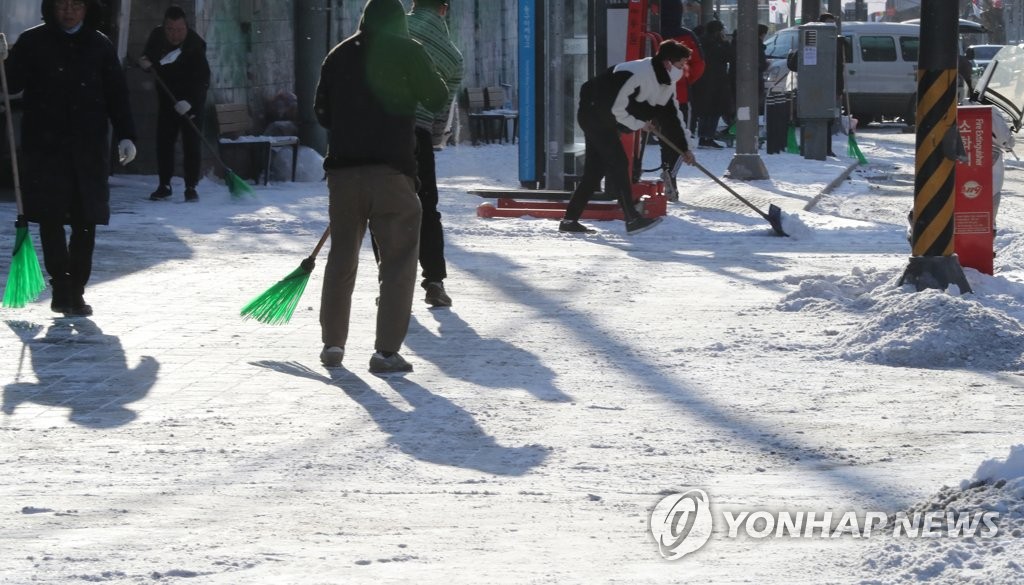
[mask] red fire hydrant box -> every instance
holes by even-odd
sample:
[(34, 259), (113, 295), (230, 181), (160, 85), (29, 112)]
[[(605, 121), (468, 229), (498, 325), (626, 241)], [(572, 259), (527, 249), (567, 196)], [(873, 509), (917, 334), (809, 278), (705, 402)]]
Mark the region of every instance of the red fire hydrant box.
[(959, 106), (957, 110), (957, 126), (966, 154), (966, 161), (957, 161), (954, 215), (954, 248), (962, 266), (973, 268), (983, 273), (993, 275), (994, 241), (992, 127), (992, 106)]

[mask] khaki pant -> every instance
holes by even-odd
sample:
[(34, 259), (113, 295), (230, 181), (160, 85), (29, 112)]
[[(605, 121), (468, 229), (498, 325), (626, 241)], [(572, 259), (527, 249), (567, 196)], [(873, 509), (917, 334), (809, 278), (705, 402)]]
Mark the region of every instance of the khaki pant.
[(418, 263), (421, 208), (413, 179), (386, 165), (377, 165), (328, 170), (328, 179), (331, 240), (322, 293), (320, 317), (323, 343), (328, 346), (345, 347), (348, 335), (352, 293), (354, 288), (360, 251), (367, 225), (381, 252), (378, 268), (379, 300), (377, 311), (375, 350), (393, 352), (400, 349), (408, 330)]

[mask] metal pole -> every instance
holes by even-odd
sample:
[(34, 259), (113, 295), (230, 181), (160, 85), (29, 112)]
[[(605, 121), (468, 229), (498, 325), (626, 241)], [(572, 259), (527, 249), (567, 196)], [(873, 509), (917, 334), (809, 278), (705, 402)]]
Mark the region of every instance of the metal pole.
[(547, 14), (549, 15), (545, 48), (545, 59), (548, 66), (546, 83), (547, 89), (544, 127), (546, 148), (545, 169), (545, 188), (551, 190), (562, 190), (565, 186), (564, 178), (565, 110), (566, 109), (564, 64), (563, 60), (564, 48), (565, 11), (564, 0), (551, 0)]
[(737, 17), (738, 21), (736, 45), (737, 49), (736, 101), (737, 105), (736, 120), (736, 153), (731, 161), (726, 174), (732, 178), (743, 180), (757, 180), (770, 178), (766, 167), (758, 154), (758, 115), (761, 97), (759, 90), (761, 83), (757, 65), (758, 49), (760, 42), (758, 35), (757, 10), (757, 0), (739, 0)]
[(801, 24), (805, 24), (817, 21), (820, 15), (821, 9), (820, 11), (821, 0), (801, 0)]
[(828, 12), (834, 15), (838, 21), (843, 19), (843, 4), (842, 0), (828, 0)]
[(920, 43), (917, 90), (916, 137), (916, 165), (911, 258), (899, 284), (914, 284), (918, 291), (926, 289), (946, 289), (951, 284), (957, 284), (962, 294), (972, 292), (954, 251), (953, 213), (954, 209), (955, 166), (958, 150), (962, 151), (956, 120), (958, 0), (931, 0), (921, 5)]
[(329, 49), (330, 0), (297, 0), (295, 4), (295, 52), (294, 61), (295, 87), (299, 110), (298, 115), (299, 137), (302, 144), (316, 150), (323, 155), (327, 152), (327, 132), (317, 121), (313, 109), (316, 88), (319, 80), (320, 67)]

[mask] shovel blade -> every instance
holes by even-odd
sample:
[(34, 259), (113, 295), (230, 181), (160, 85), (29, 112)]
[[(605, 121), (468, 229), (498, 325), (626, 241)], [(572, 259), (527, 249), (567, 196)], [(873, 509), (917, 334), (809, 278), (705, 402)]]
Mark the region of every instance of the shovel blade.
[(786, 237), (790, 236), (783, 230), (782, 223), (782, 213), (781, 208), (774, 204), (770, 204), (768, 209), (767, 218), (774, 232), (780, 236)]

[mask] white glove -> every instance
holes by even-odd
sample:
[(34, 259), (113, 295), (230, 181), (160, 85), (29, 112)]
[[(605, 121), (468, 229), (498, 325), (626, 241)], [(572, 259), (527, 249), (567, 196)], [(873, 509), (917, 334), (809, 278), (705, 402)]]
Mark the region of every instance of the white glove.
[(0, 32), (0, 61), (6, 60), (8, 53), (8, 47), (5, 35), (4, 33)]
[(180, 100), (174, 104), (174, 109), (178, 114), (183, 116), (191, 110), (191, 105), (185, 100)]
[(178, 57), (183, 53), (180, 48), (172, 50), (159, 60), (161, 65), (167, 65), (176, 61)]
[(132, 141), (128, 139), (121, 139), (118, 144), (118, 149), (119, 161), (121, 165), (126, 165), (135, 159), (137, 152), (136, 147)]
[(152, 67), (152, 62), (145, 56), (139, 57), (138, 63), (139, 67), (144, 71), (150, 71)]

